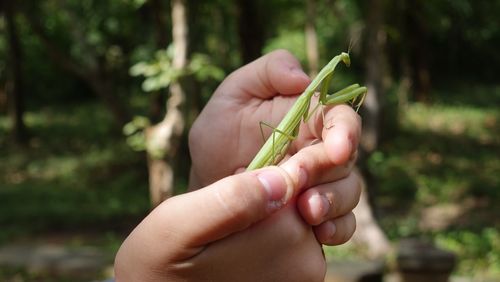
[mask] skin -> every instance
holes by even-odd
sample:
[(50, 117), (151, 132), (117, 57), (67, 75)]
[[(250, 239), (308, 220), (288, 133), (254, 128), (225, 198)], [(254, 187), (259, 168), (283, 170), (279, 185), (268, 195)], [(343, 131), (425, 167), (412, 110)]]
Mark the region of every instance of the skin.
[(287, 51), (275, 51), (239, 69), (227, 77), (196, 121), (190, 133), (190, 147), (193, 163), (190, 181), (191, 192), (170, 198), (155, 209), (138, 225), (121, 246), (115, 261), (115, 274), (118, 281), (323, 281), (326, 267), (320, 244), (335, 245), (345, 243), (352, 235), (355, 228), (355, 220), (352, 211), (359, 199), (360, 188), (358, 176), (352, 173), (360, 130), (360, 120), (356, 113), (347, 106), (337, 106), (325, 109), (325, 127), (320, 113), (301, 126), (300, 134), (291, 145), (290, 153), (279, 166), (244, 172), (245, 168), (262, 145), (259, 120), (277, 124), (297, 97), (309, 83), (309, 79), (302, 71), (296, 59)]
[[(190, 181), (191, 189), (200, 188), (222, 178), (244, 170), (259, 150), (263, 143), (259, 125), (260, 120), (277, 126), (300, 94), (304, 91), (311, 81), (301, 68), (300, 64), (294, 56), (285, 50), (278, 50), (264, 56), (232, 73), (219, 87), (190, 130), (190, 151), (193, 162)], [(298, 210), (308, 224), (313, 225), (321, 244), (334, 245), (345, 242), (342, 238), (350, 238), (354, 232), (355, 219), (350, 213), (332, 211), (346, 202), (338, 198), (348, 197), (358, 199), (360, 189), (358, 175), (351, 175), (361, 130), (361, 121), (359, 115), (350, 107), (343, 104), (324, 108), (325, 122), (319, 109), (306, 123), (302, 123), (297, 137), (291, 144), (282, 167), (292, 174), (304, 175), (305, 181), (299, 184), (312, 190), (298, 197)], [(347, 215), (350, 229), (337, 230), (337, 235), (331, 234), (331, 223), (321, 224)], [(338, 188), (336, 181), (346, 177), (352, 180), (341, 182), (349, 187)], [(316, 105), (318, 97), (313, 97), (312, 106)], [(349, 194), (338, 193), (339, 189)], [(298, 177), (294, 181), (299, 182)]]

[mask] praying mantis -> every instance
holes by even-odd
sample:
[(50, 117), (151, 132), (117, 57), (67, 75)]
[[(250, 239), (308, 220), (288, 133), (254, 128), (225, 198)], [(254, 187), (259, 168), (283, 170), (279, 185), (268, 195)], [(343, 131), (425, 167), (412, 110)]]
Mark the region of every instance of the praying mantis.
[[(247, 170), (252, 170), (279, 163), (285, 155), (291, 142), (298, 136), (301, 121), (307, 122), (319, 105), (328, 105), (339, 104), (351, 101), (353, 103), (361, 97), (357, 106), (359, 108), (367, 92), (367, 88), (363, 87), (358, 84), (353, 84), (342, 89), (330, 95), (327, 94), (328, 89), (336, 67), (341, 61), (348, 67), (350, 66), (350, 58), (348, 53), (343, 52), (334, 57), (318, 74), (305, 90), (298, 98), (286, 115), (276, 128), (274, 128), (272, 133), (250, 164), (248, 165)], [(321, 83), (318, 105), (309, 114), (309, 109), (312, 98)]]

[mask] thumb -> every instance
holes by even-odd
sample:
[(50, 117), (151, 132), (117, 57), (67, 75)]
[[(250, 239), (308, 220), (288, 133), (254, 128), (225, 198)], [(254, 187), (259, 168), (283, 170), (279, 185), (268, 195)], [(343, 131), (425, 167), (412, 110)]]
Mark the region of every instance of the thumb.
[(277, 50), (263, 56), (256, 60), (240, 68), (231, 74), (229, 79), (225, 80), (223, 84), (225, 91), (216, 91), (222, 95), (232, 96), (232, 98), (243, 99), (253, 98), (268, 99), (280, 94), (285, 95), (297, 95), (304, 91), (310, 82), (310, 78), (303, 71), (298, 60), (289, 52), (285, 50)]
[[(292, 179), (284, 170), (278, 167), (267, 167), (263, 169), (247, 172), (227, 177), (207, 187), (169, 199), (163, 203), (150, 215), (157, 219), (155, 224), (149, 224), (151, 228), (158, 229), (157, 232), (149, 232), (149, 234), (165, 234), (166, 229), (173, 240), (165, 240), (165, 238), (156, 238), (161, 242), (183, 246), (190, 248), (197, 248), (247, 228), (253, 224), (267, 217), (287, 204), (295, 191)], [(162, 213), (154, 216), (153, 213)]]

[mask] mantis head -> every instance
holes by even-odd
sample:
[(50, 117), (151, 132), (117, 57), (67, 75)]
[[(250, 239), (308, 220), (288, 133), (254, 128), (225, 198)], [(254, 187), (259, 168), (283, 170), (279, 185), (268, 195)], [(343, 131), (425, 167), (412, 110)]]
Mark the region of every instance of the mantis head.
[(346, 66), (349, 67), (351, 63), (350, 58), (348, 53), (342, 52), (340, 56), (342, 61), (343, 61)]

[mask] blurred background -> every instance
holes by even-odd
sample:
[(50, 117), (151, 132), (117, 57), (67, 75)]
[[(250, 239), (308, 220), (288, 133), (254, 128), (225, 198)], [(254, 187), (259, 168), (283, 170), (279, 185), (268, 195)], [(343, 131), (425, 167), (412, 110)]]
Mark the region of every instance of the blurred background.
[[(362, 260), (387, 259), (386, 272), (392, 272), (398, 243), (404, 238), (417, 238), (456, 255), (457, 262), (452, 275), (478, 281), (500, 277), (500, 82), (498, 78), (500, 62), (500, 1), (444, 0), (380, 0), (362, 1), (340, 0), (220, 0), (206, 1), (184, 0), (51, 0), (29, 1), (2, 0), (0, 10), (0, 281), (83, 281), (106, 278), (115, 253), (122, 240), (153, 206), (166, 197), (185, 191), (190, 163), (186, 135), (190, 125), (222, 79), (233, 70), (272, 50), (284, 47), (296, 56), (312, 76), (335, 55), (350, 50), (352, 67), (339, 71), (333, 83), (339, 87), (355, 82), (367, 85), (370, 91), (360, 112), (363, 117), (364, 130), (359, 167), (365, 178), (366, 200), (361, 208), (370, 213), (353, 243), (327, 250), (328, 259)], [(363, 226), (373, 228), (378, 236), (363, 238)], [(77, 263), (91, 261), (90, 272)]]

